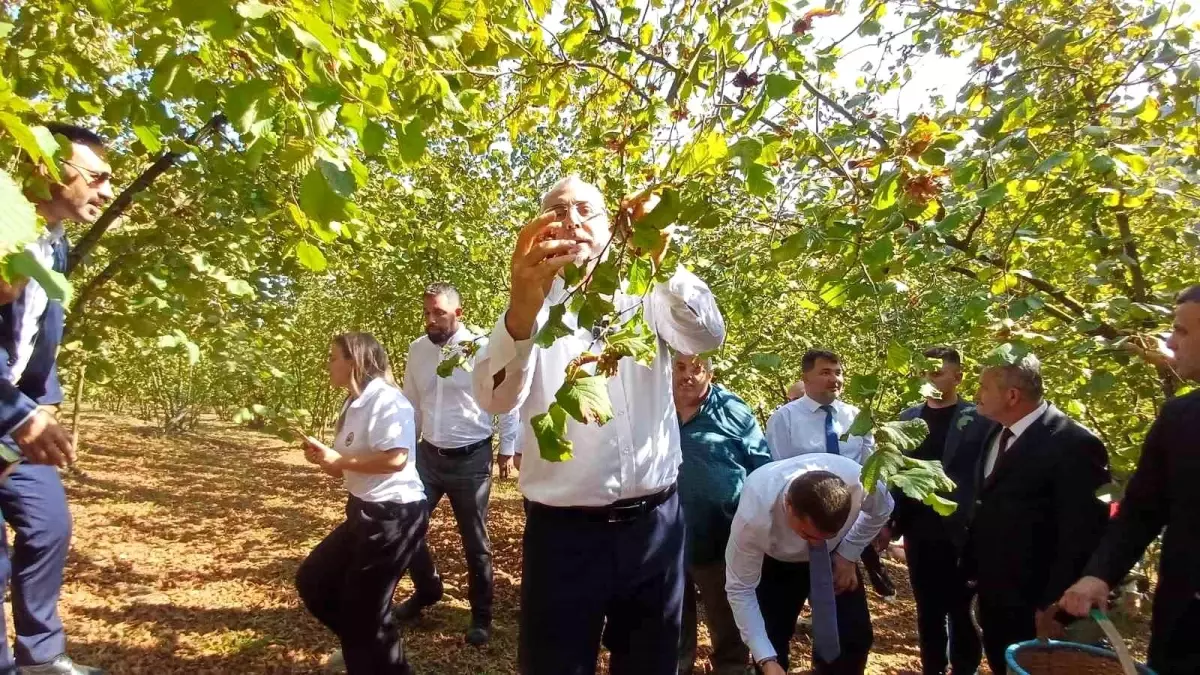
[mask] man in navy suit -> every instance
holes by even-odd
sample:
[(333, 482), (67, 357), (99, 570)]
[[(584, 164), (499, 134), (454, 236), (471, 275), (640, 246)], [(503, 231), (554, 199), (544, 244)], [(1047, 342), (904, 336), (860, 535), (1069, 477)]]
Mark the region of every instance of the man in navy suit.
[[(0, 590), (11, 581), (16, 642), (13, 654), (5, 640), (0, 650), (0, 673), (26, 675), (96, 675), (102, 671), (73, 663), (66, 653), (64, 630), (57, 607), (70, 540), (71, 520), (57, 467), (66, 467), (75, 457), (70, 436), (58, 422), (54, 411), (63, 399), (56, 368), (56, 355), (63, 330), (64, 309), (34, 280), (22, 278), (0, 283), (0, 454), (15, 465), (0, 486), (0, 515), (16, 535), (10, 552), (5, 537), (0, 548)], [(56, 271), (65, 271), (67, 252), (63, 221), (93, 222), (101, 216), (105, 204), (112, 199), (111, 168), (104, 158), (104, 141), (97, 134), (72, 125), (46, 124), (49, 130), (71, 142), (71, 156), (60, 160), (61, 183), (50, 185), (48, 200), (29, 195), (46, 224), (46, 232), (27, 249)], [(0, 635), (4, 631), (0, 612)]]

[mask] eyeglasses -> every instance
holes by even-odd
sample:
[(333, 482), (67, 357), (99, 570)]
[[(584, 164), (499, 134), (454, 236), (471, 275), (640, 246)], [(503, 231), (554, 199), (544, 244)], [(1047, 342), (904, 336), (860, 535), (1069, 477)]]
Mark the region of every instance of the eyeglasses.
[(558, 220), (565, 220), (573, 210), (583, 222), (587, 221), (604, 214), (605, 210), (588, 202), (572, 202), (553, 205), (545, 211), (553, 214)]
[(90, 185), (95, 186), (110, 182), (113, 177), (112, 173), (107, 171), (99, 172), (86, 168), (68, 160), (62, 160), (64, 164), (70, 166), (80, 173)]

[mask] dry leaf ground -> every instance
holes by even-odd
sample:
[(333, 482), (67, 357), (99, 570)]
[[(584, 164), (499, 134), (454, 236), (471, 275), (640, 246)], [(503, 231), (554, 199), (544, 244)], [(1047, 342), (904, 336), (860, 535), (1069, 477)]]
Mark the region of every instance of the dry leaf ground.
[[(65, 478), (76, 526), (61, 607), (72, 655), (82, 662), (99, 665), (118, 675), (184, 673), (312, 673), (335, 646), (334, 638), (303, 611), (291, 584), (296, 568), (307, 551), (340, 520), (344, 497), (338, 483), (303, 462), (302, 453), (276, 439), (206, 419), (195, 433), (167, 437), (145, 422), (86, 410), (82, 421), (82, 468), (87, 474)], [(496, 623), (492, 641), (484, 650), (467, 647), (461, 639), (469, 620), (461, 550), (449, 508), (443, 503), (434, 517), (429, 539), (446, 580), (447, 597), (405, 635), (412, 660), (421, 674), (515, 674), (516, 630), (523, 517), (514, 481), (496, 482), (490, 515), (496, 570)], [(871, 596), (876, 638), (869, 673), (908, 673), (919, 668), (913, 608), (903, 566), (887, 562), (901, 589), (899, 603), (885, 604)], [(794, 651), (796, 673), (807, 666), (808, 641), (798, 637)], [(411, 587), (405, 578), (398, 593), (403, 596)]]

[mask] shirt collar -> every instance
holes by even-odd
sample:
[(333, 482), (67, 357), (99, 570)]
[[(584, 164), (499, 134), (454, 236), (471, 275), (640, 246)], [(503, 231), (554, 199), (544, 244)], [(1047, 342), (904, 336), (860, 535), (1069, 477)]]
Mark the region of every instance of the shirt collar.
[(383, 377), (376, 377), (369, 382), (363, 389), (359, 396), (349, 403), (349, 408), (359, 408), (365, 405), (374, 394), (383, 388), (389, 385)]
[[(806, 394), (798, 400), (801, 408), (810, 413), (815, 413), (821, 409), (822, 404), (816, 401)], [(841, 399), (836, 399), (830, 404), (836, 413)]]
[(1033, 411), (1013, 424), (1008, 428), (1015, 438), (1019, 436), (1026, 430), (1045, 413), (1049, 406), (1048, 401), (1043, 400), (1041, 404)]
[(46, 232), (40, 237), (47, 242), (52, 244), (55, 243), (65, 235), (65, 227), (61, 221), (56, 223), (46, 223)]

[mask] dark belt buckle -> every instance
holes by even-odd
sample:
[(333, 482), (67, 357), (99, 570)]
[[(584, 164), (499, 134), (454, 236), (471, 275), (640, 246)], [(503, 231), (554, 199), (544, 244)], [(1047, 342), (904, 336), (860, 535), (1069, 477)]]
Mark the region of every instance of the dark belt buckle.
[(613, 507), (609, 510), (607, 523), (619, 523), (632, 521), (645, 511), (645, 502), (640, 502), (618, 507)]

